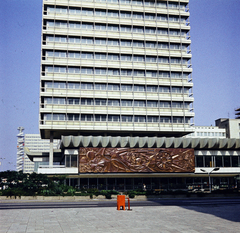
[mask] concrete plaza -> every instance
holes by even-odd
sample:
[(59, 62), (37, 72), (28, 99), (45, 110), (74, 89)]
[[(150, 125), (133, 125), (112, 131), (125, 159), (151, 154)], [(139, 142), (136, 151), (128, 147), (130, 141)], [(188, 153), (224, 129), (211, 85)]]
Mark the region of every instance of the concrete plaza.
[(133, 207), (132, 211), (117, 211), (115, 207), (93, 208), (77, 208), (47, 209), (18, 209), (0, 210), (0, 233), (11, 233), (15, 232), (40, 233), (78, 232), (95, 233), (95, 232), (110, 233), (120, 232), (129, 233), (154, 233), (158, 232), (165, 233), (195, 233), (199, 232), (206, 233), (210, 232), (223, 233), (233, 233), (240, 232), (240, 204), (236, 205), (206, 206), (155, 206)]

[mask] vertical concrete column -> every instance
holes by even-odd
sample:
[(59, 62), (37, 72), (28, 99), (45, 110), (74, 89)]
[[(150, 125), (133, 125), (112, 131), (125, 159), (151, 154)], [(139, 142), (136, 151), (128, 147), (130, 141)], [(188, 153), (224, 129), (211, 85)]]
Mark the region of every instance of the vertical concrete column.
[(51, 130), (50, 135), (50, 146), (49, 161), (49, 167), (53, 167), (53, 133)]

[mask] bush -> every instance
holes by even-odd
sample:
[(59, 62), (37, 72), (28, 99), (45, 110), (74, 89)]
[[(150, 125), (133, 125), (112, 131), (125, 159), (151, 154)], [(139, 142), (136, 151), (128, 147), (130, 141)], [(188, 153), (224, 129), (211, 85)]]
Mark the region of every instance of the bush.
[(112, 199), (111, 194), (112, 193), (109, 193), (105, 194), (106, 199)]
[(127, 196), (129, 196), (129, 198), (134, 198), (135, 196), (135, 194), (131, 193)]

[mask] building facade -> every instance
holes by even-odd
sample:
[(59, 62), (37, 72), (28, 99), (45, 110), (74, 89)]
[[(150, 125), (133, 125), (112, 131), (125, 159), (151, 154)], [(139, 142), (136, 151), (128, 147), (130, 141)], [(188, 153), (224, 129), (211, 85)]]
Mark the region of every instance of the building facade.
[[(50, 153), (26, 152), (32, 161), (49, 161), (48, 165), (40, 165), (37, 172), (48, 174), (68, 174), (69, 184), (83, 188), (116, 189), (121, 190), (141, 188), (144, 183), (148, 189), (187, 187), (187, 184), (208, 184), (208, 173), (213, 172), (219, 184), (225, 183), (235, 185), (234, 177), (239, 174), (239, 141), (223, 138), (182, 138), (195, 131), (194, 122), (191, 57), (191, 46), (188, 0), (87, 0), (43, 0), (42, 41), (40, 91), (40, 127), (41, 138), (50, 140)], [(53, 150), (53, 141), (61, 138), (61, 147), (57, 150)], [(224, 129), (213, 128), (210, 133), (224, 133)], [(214, 169), (217, 163), (220, 168), (216, 173)]]
[(240, 138), (240, 119), (232, 119), (224, 118), (220, 118), (215, 121), (216, 126), (218, 126), (218, 127), (226, 130), (226, 137), (229, 138)]
[(129, 0), (88, 1), (70, 0), (43, 0), (42, 48), (40, 94), (40, 130), (42, 138), (59, 138), (63, 135), (76, 135), (155, 136), (183, 136), (193, 131), (193, 105), (191, 69), (190, 28), (189, 21), (188, 0), (151, 1)]
[(220, 128), (217, 126), (195, 126), (194, 128), (194, 132), (189, 134), (183, 137), (192, 138), (226, 138), (226, 129), (224, 128)]

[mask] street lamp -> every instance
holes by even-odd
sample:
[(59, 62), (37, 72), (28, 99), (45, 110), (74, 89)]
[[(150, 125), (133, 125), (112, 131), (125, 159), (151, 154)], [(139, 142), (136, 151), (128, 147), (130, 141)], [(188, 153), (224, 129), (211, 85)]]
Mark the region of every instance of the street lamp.
[(213, 171), (217, 171), (221, 168), (218, 167), (213, 168), (210, 172), (209, 172), (203, 169), (199, 169), (203, 172), (204, 172), (208, 173), (209, 179), (209, 188), (211, 194), (211, 184), (212, 186), (211, 181), (210, 175)]

